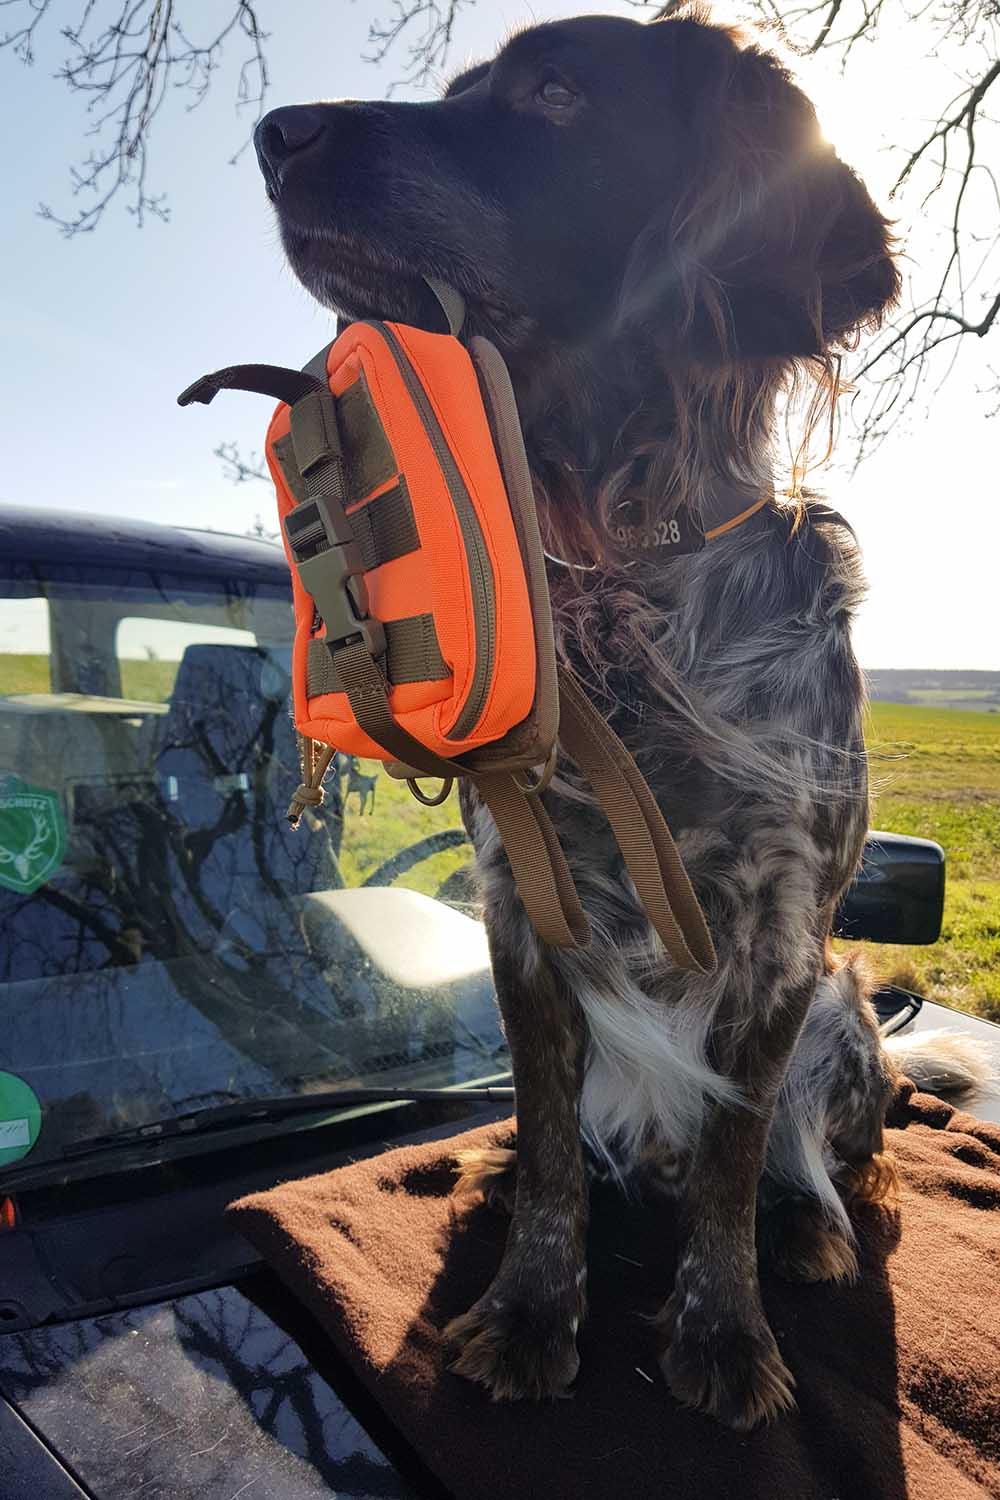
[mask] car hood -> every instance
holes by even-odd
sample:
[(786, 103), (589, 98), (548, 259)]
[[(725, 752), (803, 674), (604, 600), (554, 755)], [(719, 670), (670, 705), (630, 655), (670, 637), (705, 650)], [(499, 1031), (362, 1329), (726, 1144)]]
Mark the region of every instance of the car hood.
[[(310, 1361), (299, 1344), (261, 1304), (251, 1285), (230, 1284), (156, 1303), (0, 1337), (0, 1389), (69, 1473), (67, 1495), (78, 1493), (71, 1475), (97, 1500), (168, 1497), (177, 1500), (305, 1500), (333, 1494), (346, 1500), (417, 1495)], [(59, 1494), (57, 1466), (35, 1440), (31, 1493), (43, 1497)], [(8, 1431), (0, 1424), (0, 1449)], [(17, 1420), (8, 1407), (8, 1425)]]

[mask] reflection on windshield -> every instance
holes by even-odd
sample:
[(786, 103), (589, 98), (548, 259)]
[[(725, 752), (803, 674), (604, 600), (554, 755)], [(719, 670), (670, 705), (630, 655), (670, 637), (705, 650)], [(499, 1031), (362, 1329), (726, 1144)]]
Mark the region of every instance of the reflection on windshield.
[(0, 586), (0, 1066), (28, 1084), (42, 1102), (42, 1127), (31, 1161), (50, 1159), (66, 1144), (202, 1105), (336, 1085), (443, 1086), (492, 1074), (506, 1061), (493, 1003), (486, 948), (468, 877), (469, 853), (454, 800), (434, 811), (422, 807), (374, 764), (338, 756), (325, 802), (292, 831), (283, 815), (298, 776), (295, 736), (289, 713), (292, 621), (282, 558), (276, 553), (274, 585), (196, 579), (64, 568), (8, 570)]

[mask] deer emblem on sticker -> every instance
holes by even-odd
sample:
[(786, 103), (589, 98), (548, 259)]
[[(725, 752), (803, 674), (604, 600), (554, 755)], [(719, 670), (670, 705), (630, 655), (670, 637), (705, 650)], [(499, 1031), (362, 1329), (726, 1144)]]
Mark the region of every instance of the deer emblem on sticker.
[(47, 881), (63, 861), (66, 844), (66, 830), (60, 799), (55, 791), (30, 785), (13, 775), (0, 781), (0, 885), (21, 894), (31, 894)]

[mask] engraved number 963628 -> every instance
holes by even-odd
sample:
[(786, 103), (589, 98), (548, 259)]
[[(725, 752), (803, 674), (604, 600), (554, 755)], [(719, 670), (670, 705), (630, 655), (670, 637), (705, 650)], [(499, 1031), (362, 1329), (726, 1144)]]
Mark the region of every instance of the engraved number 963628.
[(640, 528), (633, 526), (620, 526), (616, 533), (619, 542), (630, 547), (637, 546), (644, 549), (656, 547), (677, 545), (682, 539), (679, 524), (675, 517), (658, 521), (652, 528)]

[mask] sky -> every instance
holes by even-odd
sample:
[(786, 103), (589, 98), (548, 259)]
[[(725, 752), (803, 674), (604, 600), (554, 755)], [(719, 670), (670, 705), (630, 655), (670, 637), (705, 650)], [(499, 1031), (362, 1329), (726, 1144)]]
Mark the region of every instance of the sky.
[[(286, 267), (252, 149), (229, 165), (249, 126), (234, 110), (236, 53), (224, 61), (204, 105), (188, 113), (180, 93), (164, 107), (152, 135), (151, 188), (168, 192), (172, 219), (138, 229), (122, 204), (114, 205), (94, 233), (67, 240), (36, 214), (41, 200), (64, 212), (71, 208), (69, 164), (80, 160), (85, 119), (82, 101), (53, 76), (67, 49), (52, 26), (37, 39), (38, 62), (30, 70), (0, 51), (0, 125), (6, 145), (0, 227), (0, 341), (0, 434), (4, 443), (0, 501), (245, 531), (259, 514), (270, 525), (274, 498), (265, 484), (232, 485), (212, 450), (222, 441), (236, 441), (245, 454), (260, 448), (270, 409), (262, 398), (224, 392), (211, 407), (177, 408), (175, 395), (196, 376), (224, 364), (258, 361), (299, 366), (332, 336), (331, 316), (311, 300)], [(864, 666), (1000, 669), (998, 613), (1000, 538), (999, 417), (991, 422), (982, 388), (1000, 359), (985, 340), (963, 355), (928, 415), (919, 412), (852, 476), (844, 463), (811, 478), (857, 528), (871, 586), (855, 635)], [(386, 0), (259, 0), (260, 23), (269, 30), (270, 107), (320, 98), (380, 97), (399, 72), (400, 60), (376, 67), (362, 59), (369, 22), (387, 11)], [(811, 69), (807, 82), (831, 138), (884, 202), (890, 163), (877, 149), (882, 131), (910, 120), (915, 140), (929, 74), (917, 25), (884, 47), (861, 49), (846, 86), (828, 69)], [(598, 6), (557, 0), (481, 0), (461, 13), (448, 68), (491, 53), (513, 25), (591, 9), (635, 16), (625, 1)], [(182, 0), (201, 25), (229, 14), (232, 0)], [(60, 25), (76, 17), (81, 0), (54, 0)], [(922, 244), (919, 221), (911, 239), (911, 254)]]

